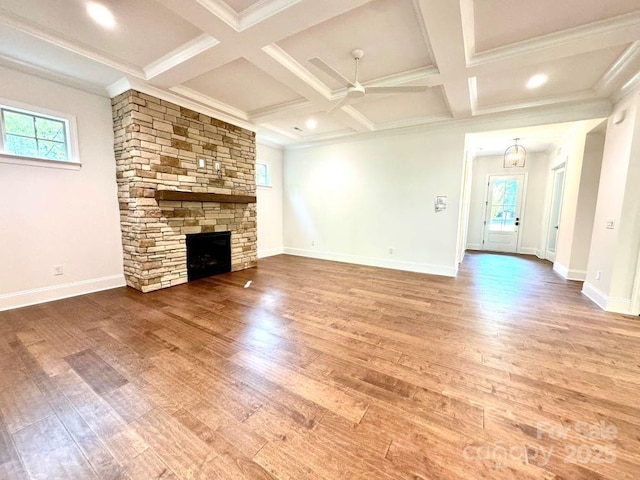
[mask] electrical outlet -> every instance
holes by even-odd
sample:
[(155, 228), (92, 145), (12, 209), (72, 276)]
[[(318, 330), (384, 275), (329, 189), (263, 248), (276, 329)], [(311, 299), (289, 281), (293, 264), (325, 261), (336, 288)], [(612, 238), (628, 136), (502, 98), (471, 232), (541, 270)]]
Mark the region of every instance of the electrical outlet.
[(54, 265), (53, 268), (53, 272), (54, 276), (58, 276), (63, 275), (63, 266), (61, 265)]
[(315, 245), (315, 241), (312, 240), (311, 242), (311, 246), (314, 247)]
[(214, 167), (216, 172), (219, 172), (221, 169), (221, 163), (219, 162), (215, 162)]
[(597, 271), (596, 274), (596, 280), (600, 280), (601, 278), (601, 271)]
[(614, 229), (615, 225), (615, 220), (613, 219), (608, 219), (606, 223), (606, 228), (609, 229)]
[(394, 253), (394, 249), (393, 247), (389, 247), (389, 254), (393, 254)]

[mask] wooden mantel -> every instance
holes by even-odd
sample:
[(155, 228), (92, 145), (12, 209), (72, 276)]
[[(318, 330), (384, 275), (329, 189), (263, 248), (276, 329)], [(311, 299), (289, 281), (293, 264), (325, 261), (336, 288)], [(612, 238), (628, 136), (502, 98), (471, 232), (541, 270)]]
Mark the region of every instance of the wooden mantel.
[(211, 193), (191, 192), (168, 190), (156, 190), (155, 195), (156, 200), (175, 201), (204, 202), (229, 203), (256, 203), (257, 201), (255, 195), (234, 195)]

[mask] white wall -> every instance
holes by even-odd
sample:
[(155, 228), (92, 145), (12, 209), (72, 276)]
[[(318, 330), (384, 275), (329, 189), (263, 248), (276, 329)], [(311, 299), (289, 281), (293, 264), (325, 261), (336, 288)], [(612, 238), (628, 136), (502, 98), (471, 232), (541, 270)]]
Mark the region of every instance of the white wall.
[[(124, 285), (121, 242), (113, 144), (112, 118), (110, 100), (33, 76), (0, 67), (0, 97), (15, 101), (75, 115), (78, 126), (80, 159), (82, 166), (78, 171), (0, 163), (0, 310), (106, 288)], [(63, 265), (65, 275), (53, 277), (53, 265)]]
[[(435, 131), (420, 133), (406, 133), (285, 151), (284, 190), (284, 241), (286, 253), (371, 265), (445, 275), (455, 275), (457, 268), (456, 258), (464, 150), (464, 131)], [(448, 209), (440, 213), (433, 212), (435, 195), (448, 195)]]
[(484, 227), (484, 217), (488, 175), (527, 174), (527, 188), (524, 205), (521, 213), (520, 242), (519, 253), (530, 254), (536, 254), (540, 249), (541, 234), (545, 227), (543, 223), (545, 204), (543, 200), (545, 197), (549, 172), (549, 160), (547, 155), (543, 153), (528, 153), (524, 168), (503, 168), (503, 156), (476, 157), (473, 162), (473, 177), (471, 191), (471, 206), (469, 216), (469, 225), (467, 239), (467, 248), (481, 250)]
[[(630, 313), (633, 288), (636, 275), (640, 242), (640, 149), (640, 97), (636, 94), (622, 100), (617, 106), (608, 121), (599, 187), (586, 281), (582, 291), (606, 310)], [(614, 221), (614, 228), (606, 228), (609, 220)]]
[(260, 258), (283, 253), (283, 150), (259, 143), (257, 143), (257, 162), (269, 165), (271, 177), (271, 187), (257, 187), (258, 257)]
[(569, 276), (574, 279), (585, 280), (591, 242), (594, 225), (594, 221), (604, 146), (604, 133), (588, 133), (585, 140), (584, 153), (578, 195), (577, 208), (575, 213), (574, 238), (570, 254), (570, 272), (576, 272)]

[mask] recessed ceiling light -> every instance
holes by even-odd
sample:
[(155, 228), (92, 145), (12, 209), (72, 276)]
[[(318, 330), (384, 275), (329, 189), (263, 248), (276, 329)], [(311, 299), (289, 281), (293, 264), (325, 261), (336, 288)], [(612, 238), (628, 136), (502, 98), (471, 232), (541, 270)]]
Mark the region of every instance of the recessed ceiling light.
[(534, 89), (539, 87), (546, 83), (549, 77), (545, 74), (536, 74), (531, 77), (528, 81), (526, 85), (528, 89)]
[(114, 28), (116, 24), (115, 18), (112, 13), (108, 8), (101, 4), (94, 2), (88, 2), (86, 8), (89, 15), (95, 22), (102, 26), (106, 28)]
[(309, 130), (314, 130), (317, 126), (317, 122), (315, 119), (311, 118), (306, 121), (306, 125)]

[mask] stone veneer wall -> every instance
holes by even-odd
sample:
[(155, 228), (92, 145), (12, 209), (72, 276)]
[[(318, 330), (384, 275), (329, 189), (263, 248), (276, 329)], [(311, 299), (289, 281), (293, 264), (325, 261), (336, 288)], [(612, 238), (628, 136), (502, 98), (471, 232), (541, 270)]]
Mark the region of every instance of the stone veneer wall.
[[(219, 231), (231, 231), (232, 271), (257, 266), (256, 204), (225, 204), (206, 202), (188, 202), (156, 201), (154, 194), (157, 189), (242, 195), (255, 195), (255, 133), (134, 90), (130, 90), (112, 99), (115, 140), (115, 151), (124, 253), (124, 271), (128, 285), (144, 292), (155, 290), (187, 282), (186, 249), (186, 234)], [(206, 168), (198, 169), (198, 158), (206, 158)], [(221, 163), (221, 172), (215, 172), (214, 162)]]

